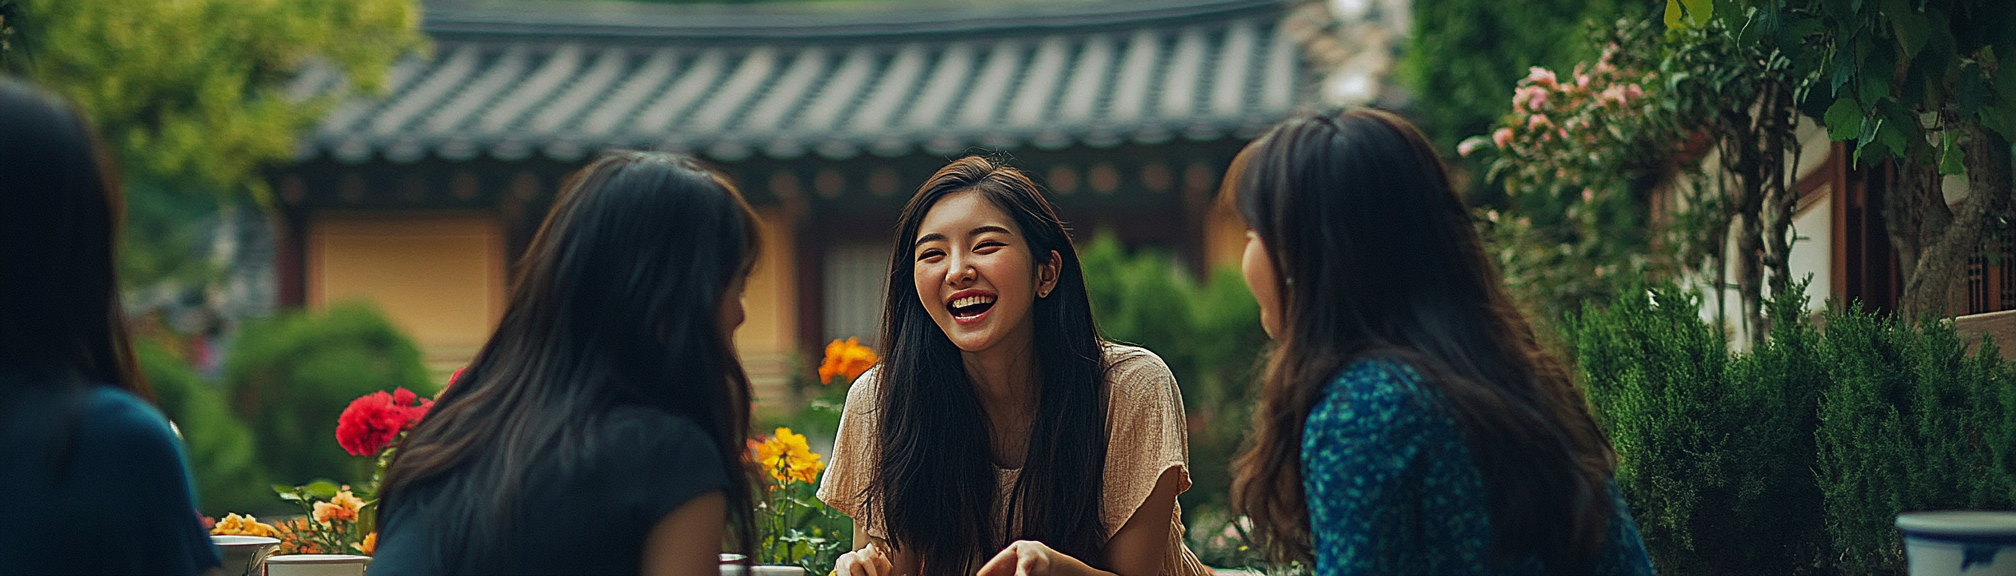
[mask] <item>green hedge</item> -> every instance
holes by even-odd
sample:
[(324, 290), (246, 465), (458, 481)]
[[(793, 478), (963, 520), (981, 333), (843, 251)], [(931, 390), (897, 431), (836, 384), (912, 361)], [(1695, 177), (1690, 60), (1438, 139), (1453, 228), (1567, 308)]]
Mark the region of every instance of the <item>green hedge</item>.
[(1097, 321), (1104, 337), (1145, 347), (1165, 359), (1181, 388), (1188, 416), (1196, 427), (1188, 437), (1193, 487), (1180, 498), (1187, 513), (1226, 505), (1230, 486), (1230, 464), (1249, 424), (1250, 398), (1247, 388), (1268, 339), (1259, 325), (1259, 308), (1237, 269), (1218, 269), (1205, 282), (1194, 279), (1171, 256), (1151, 250), (1130, 254), (1112, 235), (1100, 234), (1080, 247), (1080, 257)]
[(199, 378), (187, 362), (152, 339), (142, 338), (135, 342), (136, 357), (162, 408), (182, 434), (199, 500), (199, 509), (207, 515), (220, 518), (227, 512), (271, 512), (292, 509), (273, 496), (265, 471), (254, 458), (256, 439), (250, 430), (231, 410), (216, 386)]
[(1901, 541), (1891, 522), (1901, 510), (2012, 507), (2008, 449), (2016, 415), (2016, 372), (1999, 358), (1991, 341), (1972, 355), (1946, 322), (1926, 322), (1914, 327), (1860, 309), (1827, 313), (1816, 320), (1806, 312), (1803, 285), (1770, 305), (1771, 337), (1750, 351), (1731, 353), (1721, 330), (1699, 317), (1700, 297), (1669, 287), (1655, 288), (1584, 313), (1566, 322), (1568, 341), (1597, 415), (1622, 459), (1616, 477), (1661, 572), (1671, 574), (1902, 573)]
[(300, 483), (316, 478), (355, 480), (363, 478), (363, 460), (347, 454), (335, 441), (334, 430), (339, 414), (353, 399), (372, 392), (403, 387), (428, 396), (440, 387), (430, 381), (416, 345), (371, 305), (345, 302), (319, 312), (294, 312), (244, 324), (226, 363), (224, 381), (233, 407), (258, 436), (258, 459), (279, 483)]

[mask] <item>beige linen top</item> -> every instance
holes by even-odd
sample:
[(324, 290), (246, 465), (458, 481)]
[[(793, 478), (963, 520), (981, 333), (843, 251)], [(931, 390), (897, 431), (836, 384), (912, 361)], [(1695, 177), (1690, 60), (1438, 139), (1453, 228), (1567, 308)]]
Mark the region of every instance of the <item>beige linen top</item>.
[[(1107, 378), (1108, 402), (1108, 442), (1101, 507), (1102, 537), (1109, 538), (1127, 522), (1148, 497), (1162, 473), (1171, 468), (1178, 469), (1179, 493), (1191, 487), (1187, 464), (1187, 430), (1180, 389), (1163, 360), (1144, 348), (1108, 343), (1103, 349), (1110, 367)], [(816, 495), (834, 509), (862, 522), (871, 537), (887, 538), (877, 514), (862, 515), (860, 496), (873, 477), (877, 433), (876, 394), (879, 367), (861, 375), (848, 394), (829, 466)], [(1161, 575), (1204, 576), (1211, 574), (1184, 544), (1180, 504), (1173, 510)], [(1011, 518), (1004, 508), (1020, 471), (995, 467), (999, 483), (996, 500), (997, 518)]]

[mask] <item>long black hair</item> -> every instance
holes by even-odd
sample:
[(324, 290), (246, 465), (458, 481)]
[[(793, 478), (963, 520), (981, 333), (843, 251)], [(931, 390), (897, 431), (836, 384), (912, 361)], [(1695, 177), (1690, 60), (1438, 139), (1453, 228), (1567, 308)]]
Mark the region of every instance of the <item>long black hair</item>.
[(115, 247), (125, 208), (115, 167), (86, 122), (59, 97), (16, 80), (0, 77), (0, 201), (6, 204), (0, 211), (0, 460), (36, 453), (46, 456), (52, 482), (68, 476), (86, 392), (92, 386), (110, 386), (152, 399), (132, 353), (118, 290)]
[(441, 493), (454, 500), (436, 520), (444, 526), (433, 545), (438, 564), (453, 573), (490, 573), (511, 568), (484, 564), (512, 541), (525, 483), (536, 467), (565, 466), (594, 457), (598, 449), (588, 430), (615, 405), (645, 406), (688, 418), (712, 434), (723, 468), (732, 474), (726, 491), (732, 534), (745, 551), (751, 544), (752, 487), (745, 464), (750, 386), (718, 317), (733, 284), (747, 275), (757, 254), (758, 232), (755, 216), (737, 190), (719, 174), (681, 156), (621, 151), (601, 158), (570, 177), (520, 263), (508, 307), (495, 333), (400, 448), (384, 482), (384, 513), (390, 517), (402, 504), (402, 490), (433, 478), (451, 483)]
[[(1104, 540), (1099, 522), (1106, 444), (1105, 363), (1079, 261), (1063, 222), (1029, 177), (1010, 167), (978, 156), (958, 159), (932, 175), (903, 209), (890, 263), (880, 347), (885, 351), (879, 373), (877, 467), (863, 500), (870, 514), (879, 513), (893, 549), (914, 551), (924, 574), (971, 574), (986, 557), (1013, 539), (1039, 540), (1074, 557), (1096, 561)], [(991, 460), (989, 424), (957, 348), (927, 313), (912, 279), (916, 265), (912, 250), (922, 221), (934, 205), (951, 194), (974, 192), (1013, 217), (1038, 266), (1047, 265), (1052, 250), (1062, 259), (1054, 291), (1033, 303), (1035, 365), (1039, 376), (1038, 399), (1023, 466), (1008, 501), (1010, 520), (996, 517), (997, 478)]]
[(1242, 217), (1271, 253), (1282, 303), (1278, 345), (1262, 379), (1254, 445), (1236, 463), (1235, 499), (1260, 528), (1278, 559), (1311, 561), (1310, 535), (1299, 466), (1303, 424), (1326, 383), (1349, 362), (1376, 357), (1391, 357), (1417, 368), (1461, 431), (1484, 480), (1493, 532), (1490, 560), (1503, 564), (1537, 556), (1548, 573), (1588, 573), (1594, 569), (1613, 508), (1606, 486), (1615, 458), (1564, 363), (1544, 350), (1505, 289), (1430, 143), (1409, 123), (1390, 113), (1359, 109), (1342, 115), (1306, 115), (1287, 120), (1244, 149), (1227, 179)]
[[(124, 198), (114, 166), (85, 121), (56, 95), (12, 79), (0, 77), (0, 202), (0, 288), (0, 366), (23, 375), (21, 386), (82, 382), (113, 386), (147, 396), (146, 386), (135, 366), (118, 293), (115, 248), (124, 210)], [(13, 391), (0, 386), (0, 402)]]

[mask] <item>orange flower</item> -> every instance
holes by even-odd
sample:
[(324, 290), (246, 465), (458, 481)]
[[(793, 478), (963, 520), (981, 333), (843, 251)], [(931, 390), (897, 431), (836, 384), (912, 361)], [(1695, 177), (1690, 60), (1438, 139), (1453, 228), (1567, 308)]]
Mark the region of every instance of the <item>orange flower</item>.
[(757, 458), (765, 470), (779, 483), (797, 481), (809, 484), (814, 483), (824, 466), (820, 455), (812, 452), (804, 435), (793, 433), (789, 428), (781, 427), (775, 430), (775, 435), (757, 446)]
[(360, 544), (351, 544), (355, 548), (363, 555), (369, 556), (375, 554), (375, 547), (377, 536), (375, 531), (368, 534)]
[(316, 502), (313, 507), (313, 516), (317, 522), (329, 522), (333, 520), (348, 521), (355, 521), (358, 516), (358, 511), (363, 507), (363, 502), (349, 491), (340, 491), (330, 502)]
[(837, 376), (850, 382), (879, 361), (879, 357), (870, 348), (860, 345), (857, 338), (849, 338), (844, 341), (835, 339), (826, 347), (825, 355), (819, 370), (821, 384), (831, 384)]
[(315, 554), (326, 553), (319, 546), (312, 541), (313, 530), (310, 525), (310, 519), (305, 517), (297, 517), (281, 522), (275, 526), (278, 533), (275, 537), (283, 541), (275, 554)]

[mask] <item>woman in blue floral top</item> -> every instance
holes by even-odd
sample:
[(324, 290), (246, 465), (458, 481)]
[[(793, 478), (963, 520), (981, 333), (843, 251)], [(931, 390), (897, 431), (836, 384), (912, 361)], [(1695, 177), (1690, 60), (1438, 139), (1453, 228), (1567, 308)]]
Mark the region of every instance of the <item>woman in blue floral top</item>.
[(1317, 575), (1370, 574), (1652, 574), (1652, 569), (1631, 516), (1611, 479), (1616, 459), (1565, 364), (1542, 348), (1502, 285), (1433, 148), (1410, 123), (1389, 113), (1362, 110), (1336, 115), (1309, 115), (1288, 120), (1241, 151), (1225, 181), (1249, 230), (1241, 269), (1261, 308), (1262, 325), (1278, 345), (1262, 379), (1257, 442), (1237, 463), (1234, 499), (1255, 522), (1266, 547), (1278, 560), (1311, 563)]

